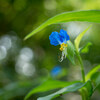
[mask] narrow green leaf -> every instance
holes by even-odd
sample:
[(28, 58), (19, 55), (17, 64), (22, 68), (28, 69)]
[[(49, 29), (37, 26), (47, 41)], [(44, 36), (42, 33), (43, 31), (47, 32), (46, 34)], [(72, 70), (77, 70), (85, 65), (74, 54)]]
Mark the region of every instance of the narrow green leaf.
[(93, 22), (100, 23), (100, 11), (98, 10), (88, 10), (86, 11), (79, 11), (71, 12), (73, 11), (69, 12), (66, 12), (55, 16), (49, 19), (34, 30), (30, 33), (28, 33), (30, 34), (26, 36), (24, 40), (28, 39), (30, 37), (41, 30), (48, 26), (48, 25), (62, 23), (62, 22), (65, 23), (63, 22), (76, 21), (82, 21)]
[(54, 80), (48, 80), (44, 82), (44, 83), (37, 87), (33, 89), (25, 96), (25, 100), (29, 98), (31, 95), (36, 93), (43, 92), (55, 89), (60, 88), (64, 88), (62, 87), (68, 86), (74, 83), (77, 83), (78, 81), (71, 82), (67, 82)]
[(100, 70), (100, 65), (99, 65), (95, 67), (86, 75), (85, 79), (86, 77), (86, 80), (90, 80), (89, 79), (93, 82), (94, 87), (93, 92), (97, 89), (98, 89), (98, 88), (100, 85), (100, 75), (99, 68)]
[(85, 33), (90, 29), (92, 25), (90, 25), (90, 26), (77, 36), (74, 42), (75, 44), (76, 49), (78, 52), (80, 42)]
[(85, 83), (85, 86), (80, 89), (81, 94), (82, 92), (83, 98), (86, 98), (82, 100), (90, 100), (90, 96), (91, 97), (93, 93), (93, 89), (92, 82), (90, 81), (88, 81), (86, 85)]
[(73, 63), (71, 64), (75, 64), (74, 58), (75, 50), (74, 46), (71, 41), (68, 41), (67, 44), (68, 45), (67, 50), (67, 58)]
[(100, 72), (95, 72), (97, 73), (92, 74), (91, 79), (94, 85), (94, 92), (100, 84)]
[(86, 87), (88, 97), (92, 96), (93, 92), (93, 88), (91, 80), (90, 82), (89, 80), (85, 86), (85, 89)]
[(88, 83), (82, 88), (84, 88), (87, 95), (89, 98), (91, 96), (93, 92), (93, 88), (92, 83), (91, 81), (86, 82)]
[(81, 54), (82, 53), (88, 53), (89, 52), (89, 48), (92, 44), (93, 43), (89, 42), (84, 46), (80, 49)]
[(84, 83), (75, 83), (69, 86), (63, 88), (58, 91), (47, 96), (38, 98), (37, 100), (50, 100), (56, 97), (61, 95), (62, 94), (63, 94), (76, 91), (78, 90), (87, 84), (88, 82)]
[(95, 67), (86, 75), (86, 78), (85, 76), (86, 81), (90, 79), (93, 74), (95, 73), (100, 69), (100, 65), (99, 65)]

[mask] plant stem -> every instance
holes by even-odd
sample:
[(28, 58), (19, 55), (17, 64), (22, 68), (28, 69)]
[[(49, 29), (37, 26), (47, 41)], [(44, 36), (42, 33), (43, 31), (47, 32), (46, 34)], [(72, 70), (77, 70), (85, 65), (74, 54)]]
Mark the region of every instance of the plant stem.
[[(78, 51), (76, 49), (76, 54), (78, 58), (80, 65), (81, 69), (82, 79), (83, 83), (85, 83), (85, 75), (83, 62), (81, 57)], [(86, 90), (85, 92), (83, 88), (81, 91), (82, 100), (89, 100), (87, 99)]]
[(80, 90), (80, 91), (82, 98), (82, 100), (89, 100), (89, 99), (86, 94), (86, 91), (83, 89)]
[(85, 91), (81, 90), (80, 91), (82, 98), (82, 100), (85, 100), (85, 97), (84, 92)]
[(85, 75), (84, 68), (81, 56), (79, 56), (81, 55), (77, 52), (76, 51), (78, 59), (80, 63), (81, 69), (81, 71), (83, 83), (85, 83)]

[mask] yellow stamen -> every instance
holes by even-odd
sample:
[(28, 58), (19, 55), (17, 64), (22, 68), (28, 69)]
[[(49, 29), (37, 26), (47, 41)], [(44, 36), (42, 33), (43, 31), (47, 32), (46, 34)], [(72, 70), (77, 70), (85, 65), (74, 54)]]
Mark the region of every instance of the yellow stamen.
[(61, 47), (60, 46), (60, 51), (63, 51), (65, 49)]
[(63, 46), (67, 47), (67, 44), (66, 44)]
[(62, 42), (60, 49), (60, 51), (62, 51), (66, 48), (64, 47), (67, 47), (67, 44), (63, 43)]

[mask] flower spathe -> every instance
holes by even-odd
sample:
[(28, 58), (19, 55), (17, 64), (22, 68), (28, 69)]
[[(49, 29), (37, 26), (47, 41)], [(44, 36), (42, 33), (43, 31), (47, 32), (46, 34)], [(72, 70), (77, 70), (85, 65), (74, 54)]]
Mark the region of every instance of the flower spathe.
[(61, 45), (60, 50), (63, 51), (66, 46), (67, 48), (67, 41), (70, 40), (69, 36), (65, 30), (61, 29), (60, 32), (61, 33), (56, 32), (52, 32), (50, 36), (49, 35), (50, 43), (50, 44), (55, 46), (60, 45)]

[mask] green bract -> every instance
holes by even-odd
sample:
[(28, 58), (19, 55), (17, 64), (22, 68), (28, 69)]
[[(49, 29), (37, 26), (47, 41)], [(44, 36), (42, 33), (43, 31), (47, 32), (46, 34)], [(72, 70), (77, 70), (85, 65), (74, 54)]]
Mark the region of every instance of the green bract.
[(74, 42), (75, 42), (75, 46), (77, 51), (79, 51), (79, 45), (81, 40), (84, 35), (88, 30), (89, 29), (90, 29), (92, 25), (90, 25), (90, 26), (77, 36)]

